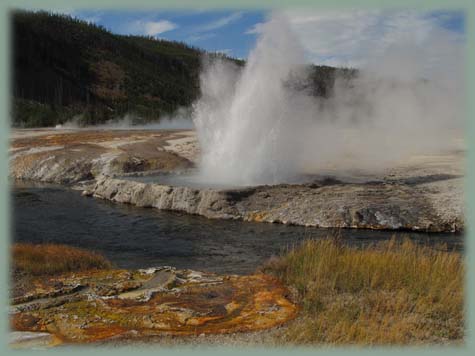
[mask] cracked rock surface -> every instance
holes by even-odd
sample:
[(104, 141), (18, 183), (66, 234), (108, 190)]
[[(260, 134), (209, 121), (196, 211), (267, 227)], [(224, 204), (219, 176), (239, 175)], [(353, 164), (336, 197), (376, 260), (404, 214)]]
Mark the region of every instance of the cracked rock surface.
[(266, 186), (229, 190), (207, 189), (162, 185), (155, 183), (145, 183), (102, 176), (82, 194), (98, 198), (145, 207), (179, 211), (200, 215), (214, 219), (241, 219), (247, 221), (278, 223), (322, 227), (363, 228), (441, 232), (462, 230), (464, 225), (463, 214), (463, 197), (461, 193), (462, 178), (455, 176), (443, 179), (457, 187), (451, 191), (446, 189), (447, 182), (441, 183), (437, 181), (412, 185), (388, 180), (380, 182), (358, 183), (337, 183), (331, 184), (317, 183), (297, 185), (282, 185)]
[(189, 138), (190, 132), (166, 131), (162, 132), (142, 130), (109, 130), (54, 130), (38, 129), (36, 130), (20, 130), (14, 131), (10, 149), (10, 174), (13, 178), (31, 180), (50, 183), (71, 184), (95, 178), (98, 174), (121, 174), (133, 172), (156, 171), (167, 172), (191, 167), (193, 163), (188, 159), (194, 157), (174, 141), (182, 142)]
[(125, 338), (129, 339), (163, 335), (193, 335), (222, 334), (263, 330), (278, 326), (295, 317), (297, 307), (287, 298), (288, 292), (275, 278), (262, 274), (242, 276), (232, 275), (220, 275), (189, 270), (177, 270), (171, 267), (160, 267), (134, 271), (112, 270), (72, 273), (46, 279), (33, 280), (29, 291), (21, 298), (13, 298), (10, 312), (12, 328), (17, 332), (39, 333), (48, 340), (47, 336), (68, 343), (83, 343)]

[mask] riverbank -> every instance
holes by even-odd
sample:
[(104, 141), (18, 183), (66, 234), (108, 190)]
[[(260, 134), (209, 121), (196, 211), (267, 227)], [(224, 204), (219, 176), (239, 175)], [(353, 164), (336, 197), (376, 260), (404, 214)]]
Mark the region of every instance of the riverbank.
[[(103, 255), (121, 269), (137, 269), (165, 265), (173, 266), (179, 269), (190, 269), (225, 274), (251, 274), (270, 257), (278, 255), (283, 251), (308, 239), (323, 239), (332, 231), (327, 229), (292, 225), (246, 222), (238, 220), (208, 219), (202, 216), (164, 210), (140, 208), (130, 204), (120, 204), (100, 199), (84, 198), (79, 191), (53, 184), (17, 182), (12, 188), (12, 242), (41, 244), (48, 243), (62, 244), (83, 249), (93, 249)], [(420, 244), (434, 246), (441, 243), (447, 244), (450, 249), (464, 253), (464, 235), (456, 233), (431, 233), (387, 230), (341, 229), (339, 233), (344, 244), (361, 248), (374, 243), (395, 238), (401, 240), (405, 238)]]
[(261, 270), (275, 276), (287, 286), (296, 291), (301, 309), (299, 320), (290, 323), (282, 336), (283, 343), (300, 344), (363, 345), (462, 344), (465, 335), (464, 318), (465, 311), (464, 304), (465, 267), (462, 255), (445, 250), (443, 245), (436, 248), (414, 244), (408, 240), (392, 240), (361, 249), (350, 248), (334, 240), (308, 241), (281, 257), (268, 262)]
[(197, 151), (191, 142), (189, 147), (182, 146), (193, 133), (189, 131), (165, 130), (161, 131), (151, 130), (96, 130), (74, 129), (57, 130), (53, 129), (32, 129), (30, 130), (13, 130), (10, 151), (10, 176), (15, 179), (19, 179), (68, 185), (92, 179), (101, 174), (113, 175), (134, 172), (155, 171), (166, 172), (193, 167), (193, 156)]
[[(64, 184), (74, 184), (88, 195), (117, 202), (184, 212), (216, 219), (239, 219), (251, 221), (325, 227), (384, 229), (440, 232), (447, 231), (462, 231), (464, 227), (464, 205), (463, 192), (464, 170), (462, 149), (430, 156), (415, 156), (377, 174), (366, 175), (359, 171), (350, 176), (330, 170), (324, 175), (317, 176), (307, 184), (285, 184), (231, 189), (197, 188), (161, 184), (158, 177), (156, 182), (148, 183), (132, 179), (130, 175), (169, 174), (194, 168), (199, 158), (199, 148), (193, 131), (99, 130), (16, 130), (12, 140), (10, 174), (14, 179), (23, 179)], [(124, 174), (129, 176), (126, 180), (119, 177)]]
[[(395, 240), (360, 249), (343, 246), (335, 239), (308, 241), (269, 261), (254, 274), (245, 276), (223, 275), (164, 267), (128, 271), (112, 269), (94, 254), (75, 271), (73, 267), (79, 256), (88, 255), (87, 251), (58, 246), (14, 245), (13, 273), (18, 277), (13, 279), (10, 318), (16, 341), (12, 347), (34, 346), (47, 347), (62, 344), (87, 344), (109, 346), (139, 345), (186, 346), (208, 345), (231, 346), (349, 345), (381, 345), (462, 344), (464, 335), (463, 300), (464, 267), (460, 254), (444, 250), (443, 245), (435, 249)], [(62, 261), (57, 268), (25, 263), (25, 256), (43, 254), (42, 261)], [(57, 255), (63, 247), (65, 251), (59, 260)]]
[(10, 321), (17, 340), (13, 345), (21, 348), (22, 340), (31, 343), (32, 333), (51, 334), (50, 347), (59, 343), (72, 344), (87, 344), (118, 340), (138, 340), (155, 336), (180, 337), (228, 334), (266, 330), (281, 325), (295, 317), (298, 308), (288, 297), (288, 290), (274, 277), (260, 273), (245, 276), (215, 274), (190, 270), (179, 270), (173, 267), (159, 267), (135, 270), (112, 269), (109, 263), (95, 253), (60, 245), (41, 245), (22, 244), (13, 246), (13, 251)]

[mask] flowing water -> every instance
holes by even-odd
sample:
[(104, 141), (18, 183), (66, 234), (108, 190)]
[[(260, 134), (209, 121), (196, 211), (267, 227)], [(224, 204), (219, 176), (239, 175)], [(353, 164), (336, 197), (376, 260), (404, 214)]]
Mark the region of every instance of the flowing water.
[[(308, 238), (318, 239), (327, 236), (329, 231), (325, 229), (236, 221), (212, 220), (197, 216), (137, 207), (81, 196), (80, 192), (57, 186), (56, 185), (15, 185), (12, 198), (13, 208), (12, 224), (13, 242), (58, 243), (94, 250), (103, 254), (120, 268), (141, 268), (164, 265), (223, 273), (251, 273), (268, 258)], [(363, 245), (377, 241), (390, 239), (394, 234), (399, 238), (408, 237), (418, 242), (434, 244), (444, 242), (451, 248), (459, 251), (463, 251), (463, 236), (454, 234), (396, 233), (389, 231), (378, 231), (347, 229), (340, 231), (344, 242), (353, 245)]]

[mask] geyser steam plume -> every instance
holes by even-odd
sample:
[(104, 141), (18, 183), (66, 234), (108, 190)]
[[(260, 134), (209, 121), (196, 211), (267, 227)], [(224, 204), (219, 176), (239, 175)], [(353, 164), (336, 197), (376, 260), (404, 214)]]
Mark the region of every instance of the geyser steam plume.
[(250, 55), (243, 70), (228, 61), (215, 60), (205, 63), (201, 78), (201, 98), (194, 105), (194, 122), (202, 149), (202, 160), (200, 166), (200, 179), (220, 184), (246, 185), (269, 184), (291, 181), (305, 174), (321, 174), (329, 170), (335, 173), (356, 169), (377, 170), (387, 167), (410, 154), (429, 153), (447, 148), (451, 143), (447, 133), (461, 124), (460, 78), (443, 78), (424, 63), (424, 53), (417, 53), (411, 45), (394, 46), (386, 53), (368, 62), (373, 64), (360, 70), (358, 76), (350, 81), (337, 78), (330, 98), (316, 98), (303, 89), (308, 81), (309, 67), (305, 60), (305, 53), (284, 15), (274, 13), (262, 27), (256, 46)]

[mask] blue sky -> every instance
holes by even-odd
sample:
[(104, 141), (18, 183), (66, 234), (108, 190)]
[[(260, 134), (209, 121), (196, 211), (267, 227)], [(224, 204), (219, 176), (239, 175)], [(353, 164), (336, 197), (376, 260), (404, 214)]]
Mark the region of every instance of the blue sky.
[(234, 57), (246, 58), (250, 50), (254, 46), (257, 34), (246, 34), (245, 32), (256, 24), (265, 21), (265, 13), (261, 11), (179, 11), (149, 11), (145, 12), (139, 11), (84, 11), (73, 11), (71, 15), (102, 25), (114, 33), (148, 35), (164, 39), (181, 41), (191, 45), (211, 51), (217, 51), (224, 52)]
[[(464, 41), (464, 13), (460, 11), (434, 11), (428, 12), (376, 10), (332, 11), (285, 11), (292, 28), (303, 45), (309, 61), (319, 64), (351, 66), (358, 66), (369, 52), (376, 53), (381, 52), (390, 45), (407, 39), (419, 41), (418, 45), (423, 46), (428, 38), (446, 37), (450, 42), (459, 43)], [(147, 35), (170, 40), (182, 41), (191, 45), (211, 51), (223, 52), (231, 56), (245, 59), (255, 44), (262, 24), (268, 15), (266, 11), (242, 11), (238, 10), (218, 11), (195, 10), (191, 11), (166, 11), (68, 10), (56, 10), (88, 21), (102, 25), (114, 33), (124, 34)]]

